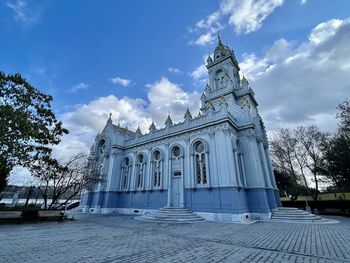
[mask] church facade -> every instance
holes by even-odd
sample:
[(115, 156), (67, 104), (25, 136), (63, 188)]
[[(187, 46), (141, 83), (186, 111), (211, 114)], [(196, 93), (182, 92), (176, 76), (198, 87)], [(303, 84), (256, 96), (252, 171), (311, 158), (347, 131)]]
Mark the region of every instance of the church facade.
[(159, 129), (152, 123), (147, 134), (142, 134), (139, 128), (134, 132), (113, 124), (110, 117), (102, 132), (97, 135), (89, 157), (89, 172), (104, 177), (104, 182), (92, 187), (81, 194), (81, 205), (83, 212), (141, 214), (163, 207), (184, 207), (209, 220), (226, 221), (243, 221), (247, 219), (270, 219), (272, 210), (281, 205), (278, 191), (272, 169), (266, 133), (262, 120), (258, 113), (254, 92), (245, 78), (240, 79), (238, 63), (232, 50), (221, 42), (220, 37), (213, 56), (208, 56), (207, 63), (209, 81), (201, 97), (200, 114), (194, 118), (188, 109), (184, 115), (184, 121), (174, 125), (170, 116), (166, 119), (164, 128)]

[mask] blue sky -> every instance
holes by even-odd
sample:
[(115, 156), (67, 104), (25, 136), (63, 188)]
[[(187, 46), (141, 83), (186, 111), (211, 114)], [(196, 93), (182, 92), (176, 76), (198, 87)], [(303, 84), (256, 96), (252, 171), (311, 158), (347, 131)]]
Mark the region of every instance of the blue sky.
[(162, 126), (166, 116), (169, 112), (175, 121), (180, 121), (187, 106), (196, 114), (200, 95), (206, 82), (204, 59), (215, 49), (217, 32), (221, 34), (224, 42), (234, 49), (244, 75), (248, 78), (254, 91), (268, 132), (272, 133), (282, 127), (313, 124), (319, 125), (323, 130), (332, 131), (336, 130), (335, 106), (350, 96), (349, 78), (350, 74), (350, 2), (346, 0), (329, 1), (325, 0), (228, 0), (214, 1), (204, 0), (184, 1), (77, 1), (5, 0), (0, 2), (0, 70), (9, 73), (21, 72), (35, 87), (54, 96), (53, 106), (58, 118), (62, 120), (71, 133), (55, 151), (61, 159), (77, 152), (87, 152), (96, 133), (103, 128), (110, 111), (114, 121), (135, 130), (138, 124), (145, 133), (151, 121), (155, 119), (157, 126)]

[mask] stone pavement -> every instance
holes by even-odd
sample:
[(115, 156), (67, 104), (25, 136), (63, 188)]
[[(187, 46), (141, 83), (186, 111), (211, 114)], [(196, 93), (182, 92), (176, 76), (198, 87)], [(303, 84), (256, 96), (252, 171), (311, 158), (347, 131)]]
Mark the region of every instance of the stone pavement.
[(172, 224), (148, 222), (138, 220), (134, 220), (132, 216), (112, 215), (91, 215), (79, 214), (76, 221), (57, 223), (50, 222), (46, 223), (11, 225), (0, 225), (0, 262), (46, 262), (50, 263), (61, 262), (189, 262), (350, 262), (350, 218), (335, 218), (342, 223), (321, 225), (305, 224), (270, 223), (255, 223), (250, 225), (206, 222), (193, 224)]

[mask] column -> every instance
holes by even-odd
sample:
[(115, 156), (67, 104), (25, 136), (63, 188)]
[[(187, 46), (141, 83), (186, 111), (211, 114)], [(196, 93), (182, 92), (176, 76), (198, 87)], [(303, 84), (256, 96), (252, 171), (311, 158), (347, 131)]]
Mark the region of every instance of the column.
[(244, 155), (244, 161), (243, 165), (245, 170), (246, 176), (250, 176), (248, 178), (246, 177), (248, 186), (257, 187), (265, 187), (264, 173), (257, 143), (255, 133), (253, 129), (248, 129), (242, 132), (242, 136), (240, 139), (241, 145), (241, 149)]
[(153, 172), (152, 174), (153, 160), (152, 153), (151, 149), (148, 149), (148, 162), (147, 171), (146, 178), (145, 182), (147, 183), (147, 187), (145, 184), (144, 189), (151, 189), (153, 188), (152, 180)]
[(180, 186), (180, 193), (181, 191), (180, 198), (180, 207), (184, 207), (184, 164), (185, 166), (184, 161), (184, 155), (182, 155), (179, 159), (181, 160), (182, 158), (181, 173), (181, 182), (182, 182)]
[(164, 175), (164, 164), (163, 164), (164, 162), (162, 158), (161, 158), (158, 163), (159, 167), (159, 169), (158, 167), (159, 171), (160, 175), (159, 173), (160, 179), (159, 177), (160, 183), (159, 188), (162, 189), (164, 188), (164, 182), (163, 184), (164, 178), (163, 179)]
[(194, 173), (194, 154), (192, 150), (190, 152), (190, 176), (191, 186), (192, 188), (196, 188), (196, 177)]
[(231, 183), (236, 186), (238, 185), (237, 174), (236, 170), (234, 167), (234, 162), (231, 160), (235, 160), (234, 159), (231, 140), (229, 136), (229, 130), (224, 130), (225, 138), (226, 149), (228, 160), (228, 166), (230, 179), (230, 183)]
[(171, 171), (171, 162), (172, 156), (171, 158), (171, 154), (169, 151), (168, 162), (168, 177), (167, 175), (168, 181), (168, 195), (167, 206), (170, 206), (171, 204), (171, 191), (172, 193), (171, 184), (171, 176), (172, 178)]
[(244, 154), (240, 153), (238, 154), (241, 165), (242, 174), (243, 184), (244, 185), (246, 186), (247, 184), (246, 179), (246, 175), (244, 165), (243, 155)]
[(232, 143), (233, 157), (234, 164), (236, 172), (237, 179), (237, 183), (240, 187), (241, 186), (243, 185), (242, 180), (242, 175), (239, 167), (238, 160), (237, 147), (236, 138), (234, 138)]
[(272, 167), (272, 165), (269, 152), (268, 149), (269, 148), (265, 148), (264, 150), (265, 154), (266, 162), (267, 160), (267, 165), (269, 170), (269, 174), (271, 179), (271, 181), (273, 188), (277, 190), (278, 189), (277, 186), (274, 175)]
[(209, 151), (208, 148), (205, 152), (205, 156), (206, 172), (207, 182), (209, 189), (211, 186), (211, 177), (210, 168), (209, 159), (208, 154), (209, 156)]
[[(210, 160), (210, 162), (211, 160), (213, 165), (210, 166), (211, 170), (210, 173), (213, 177), (211, 181), (211, 184), (217, 185), (219, 184), (218, 177), (217, 158), (218, 156), (216, 151), (215, 138), (215, 132), (213, 132), (209, 134), (209, 145), (212, 152), (212, 157)], [(214, 180), (214, 176), (216, 176), (216, 180)], [(195, 178), (195, 175), (194, 176)]]
[(262, 162), (264, 174), (266, 182), (266, 187), (272, 188), (270, 187), (272, 187), (271, 183), (268, 169), (265, 156), (264, 155), (264, 150), (263, 145), (261, 140), (258, 140), (257, 142), (258, 144), (260, 155)]
[(135, 179), (136, 169), (137, 171), (136, 166), (137, 158), (138, 157), (134, 156), (133, 157), (132, 167), (130, 172), (130, 176), (128, 176), (128, 190), (133, 190), (134, 188), (135, 182), (133, 181), (137, 181)]
[(126, 171), (125, 172), (126, 168), (125, 167), (121, 167), (121, 176), (119, 182), (119, 190), (123, 190), (123, 186), (124, 174)]

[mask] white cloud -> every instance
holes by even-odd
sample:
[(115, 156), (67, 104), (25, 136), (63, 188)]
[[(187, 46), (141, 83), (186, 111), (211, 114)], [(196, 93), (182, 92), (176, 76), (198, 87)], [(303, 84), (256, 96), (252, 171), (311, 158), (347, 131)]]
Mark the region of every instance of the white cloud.
[[(195, 68), (194, 71), (189, 73), (189, 75), (193, 78), (195, 86), (196, 85), (203, 86), (208, 80), (208, 76), (207, 71), (208, 73), (206, 66), (206, 61), (209, 55), (210, 54), (207, 54), (203, 56), (203, 64), (200, 65)], [(212, 54), (211, 56), (213, 56)]]
[(193, 79), (197, 81), (205, 77), (206, 77), (207, 73), (207, 70), (205, 64), (203, 64), (199, 66), (191, 73), (190, 74)]
[(336, 128), (335, 112), (337, 104), (350, 96), (350, 85), (348, 79), (350, 72), (350, 19), (336, 21), (332, 20), (320, 24), (312, 30), (308, 41), (298, 44), (281, 39), (274, 43), (264, 56), (259, 57), (255, 54), (245, 54), (240, 64), (243, 74), (247, 76), (256, 94), (265, 123), (268, 130), (273, 130), (283, 127), (294, 127), (300, 124), (304, 125), (315, 124), (326, 130), (330, 131)]
[(209, 43), (213, 42), (214, 38), (215, 40), (215, 35), (213, 33), (209, 32), (204, 34), (203, 34), (199, 36), (199, 37), (194, 43), (194, 44), (203, 46)]
[(200, 94), (196, 92), (189, 93), (182, 90), (180, 86), (176, 84), (171, 82), (167, 79), (163, 77), (158, 81), (152, 84), (147, 84), (148, 90), (148, 98), (150, 103), (148, 106), (149, 117), (150, 115), (157, 122), (155, 123), (162, 126), (166, 118), (167, 114), (171, 114), (173, 121), (176, 122), (183, 120), (184, 111), (185, 113), (187, 107), (191, 110), (193, 114), (198, 113), (200, 100)]
[(24, 23), (25, 25), (29, 25), (33, 24), (39, 20), (41, 11), (38, 7), (34, 7), (31, 3), (31, 5), (29, 8), (28, 1), (24, 0), (9, 0), (5, 2), (6, 6), (11, 9), (14, 13), (14, 18), (16, 21)]
[(189, 32), (199, 35), (196, 40), (192, 40), (188, 43), (199, 45), (206, 45), (212, 43), (215, 38), (215, 35), (228, 24), (233, 27), (234, 31), (238, 34), (247, 34), (260, 29), (264, 21), (275, 9), (283, 4), (285, 0), (244, 0), (246, 1), (238, 0), (221, 0), (221, 2), (218, 10), (209, 15), (204, 19), (202, 19), (196, 23), (194, 27), (189, 27)]
[(325, 41), (336, 33), (338, 28), (343, 24), (343, 21), (338, 19), (333, 19), (326, 22), (320, 24), (315, 27), (311, 32), (309, 38), (310, 42), (314, 43), (315, 44), (320, 44), (320, 43)]
[[(140, 126), (141, 130), (146, 133), (153, 119), (158, 127), (162, 127), (169, 113), (175, 123), (183, 120), (184, 114), (188, 106), (194, 116), (198, 113), (200, 105), (200, 94), (197, 92), (186, 92), (177, 84), (170, 81), (166, 78), (162, 77), (160, 80), (146, 86), (148, 90), (148, 101), (138, 98), (131, 98), (127, 97), (119, 98), (113, 95), (98, 98), (86, 104), (77, 104), (74, 108), (57, 115), (57, 118), (63, 122), (63, 126), (69, 130), (69, 134), (63, 137), (61, 143), (54, 147), (54, 156), (61, 161), (65, 161), (75, 154), (80, 153), (88, 153), (96, 135), (105, 127), (109, 114), (112, 113), (112, 120), (114, 124), (120, 123), (120, 125), (134, 131)], [(15, 184), (22, 184), (30, 182), (31, 178), (26, 170), (21, 168), (16, 168), (10, 178), (10, 183)]]
[(300, 0), (300, 2), (302, 5), (306, 3), (308, 1), (306, 0)]
[(69, 91), (69, 92), (73, 93), (84, 90), (88, 89), (90, 85), (83, 82), (80, 82), (80, 83), (72, 87)]
[(119, 77), (114, 77), (116, 78), (111, 78), (108, 80), (114, 84), (120, 85), (126, 87), (131, 85), (132, 84), (132, 80), (128, 79), (124, 79)]
[(190, 28), (189, 32), (194, 32), (201, 35), (195, 40), (191, 40), (188, 44), (193, 44), (203, 46), (213, 42), (215, 38), (217, 33), (221, 30), (225, 28), (224, 27), (219, 21), (221, 17), (220, 11), (216, 11), (208, 16), (206, 19), (201, 19), (201, 20), (197, 22), (195, 26)]
[(255, 54), (243, 54), (243, 60), (240, 64), (241, 72), (240, 71), (241, 74), (246, 76), (247, 77), (251, 80), (255, 80), (255, 79), (266, 71), (269, 65), (266, 59), (262, 58), (258, 58)]
[(178, 74), (183, 74), (183, 73), (180, 69), (169, 67), (168, 70), (168, 72)]
[(257, 30), (261, 28), (263, 22), (276, 8), (284, 3), (284, 0), (249, 0), (245, 1), (235, 0), (225, 0), (221, 2), (220, 8), (222, 15), (229, 15), (229, 24), (234, 27), (235, 32), (238, 34), (244, 33), (246, 34)]
[(93, 138), (104, 128), (110, 112), (112, 114), (112, 119), (114, 124), (120, 123), (123, 127), (127, 126), (131, 130), (136, 130), (138, 125), (143, 132), (147, 132), (150, 124), (153, 119), (158, 126), (163, 126), (168, 113), (172, 115), (173, 121), (179, 121), (183, 119), (183, 115), (187, 106), (196, 114), (199, 109), (200, 96), (197, 92), (189, 93), (182, 90), (180, 86), (171, 82), (166, 78), (162, 78), (153, 84), (147, 84), (148, 92), (148, 101), (137, 98), (133, 98), (125, 97), (121, 98), (111, 95), (93, 100), (86, 104), (76, 105), (73, 110), (62, 113), (57, 118), (63, 121), (63, 126), (68, 129), (70, 133), (63, 137), (62, 141), (54, 150), (55, 156), (60, 159), (68, 158), (73, 155), (80, 152), (87, 153), (93, 142)]

